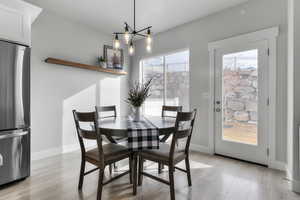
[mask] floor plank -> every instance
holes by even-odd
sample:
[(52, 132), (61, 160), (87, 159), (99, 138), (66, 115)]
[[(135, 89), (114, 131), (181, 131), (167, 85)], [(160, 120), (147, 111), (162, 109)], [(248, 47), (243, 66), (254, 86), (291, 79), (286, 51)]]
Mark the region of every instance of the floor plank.
[[(186, 175), (179, 171), (175, 172), (176, 199), (179, 200), (276, 200), (299, 200), (300, 196), (290, 191), (289, 187), (289, 183), (285, 178), (284, 172), (273, 170), (260, 166), (217, 156), (213, 156), (197, 153), (192, 153), (191, 158), (192, 180), (193, 186), (188, 188)], [(79, 200), (96, 200), (96, 195), (98, 172), (86, 176), (84, 182), (82, 192), (78, 192), (77, 187), (80, 162), (80, 152), (74, 152), (32, 162), (32, 174), (30, 178), (0, 188), (0, 200)], [(104, 187), (103, 195), (102, 199), (119, 200), (164, 200), (169, 199), (169, 187), (147, 178), (144, 178), (143, 186), (138, 188), (138, 192), (137, 196), (132, 196), (132, 187), (129, 183), (129, 178), (126, 176)], [(151, 173), (157, 174), (157, 166), (147, 162), (146, 170)], [(159, 176), (168, 179), (167, 169)], [(180, 167), (184, 167), (184, 163), (180, 163)], [(88, 165), (87, 168), (91, 168), (94, 166)], [(104, 176), (109, 177), (108, 172)], [(126, 170), (121, 168), (119, 171)]]

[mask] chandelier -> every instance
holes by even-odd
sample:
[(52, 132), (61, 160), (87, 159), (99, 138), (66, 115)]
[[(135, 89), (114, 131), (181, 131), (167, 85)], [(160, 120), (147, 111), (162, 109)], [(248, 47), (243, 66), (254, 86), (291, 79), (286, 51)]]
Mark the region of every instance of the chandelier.
[(113, 45), (115, 49), (121, 48), (120, 47), (120, 43), (119, 36), (122, 35), (126, 44), (129, 45), (128, 48), (129, 54), (132, 55), (133, 55), (135, 50), (134, 48), (133, 41), (135, 37), (141, 37), (146, 38), (146, 50), (149, 52), (151, 52), (151, 42), (152, 44), (151, 30), (152, 26), (147, 27), (139, 30), (136, 30), (136, 0), (134, 0), (134, 10), (133, 29), (131, 26), (130, 27), (126, 21), (124, 24), (124, 32), (114, 32), (114, 40)]

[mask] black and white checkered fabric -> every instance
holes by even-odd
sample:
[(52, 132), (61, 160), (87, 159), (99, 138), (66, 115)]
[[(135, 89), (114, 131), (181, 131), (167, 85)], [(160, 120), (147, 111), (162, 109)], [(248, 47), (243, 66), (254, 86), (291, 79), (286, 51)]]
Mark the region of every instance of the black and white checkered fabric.
[(131, 120), (128, 121), (128, 147), (129, 149), (134, 151), (146, 149), (159, 149), (159, 131), (157, 127), (156, 127), (150, 122), (146, 119), (141, 120), (143, 121), (138, 122), (134, 122)]

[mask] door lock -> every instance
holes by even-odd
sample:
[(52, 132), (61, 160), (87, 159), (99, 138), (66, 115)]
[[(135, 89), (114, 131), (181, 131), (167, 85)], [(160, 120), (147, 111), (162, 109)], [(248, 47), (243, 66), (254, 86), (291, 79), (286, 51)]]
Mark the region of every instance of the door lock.
[(216, 108), (215, 111), (217, 112), (221, 112), (221, 109), (220, 108)]

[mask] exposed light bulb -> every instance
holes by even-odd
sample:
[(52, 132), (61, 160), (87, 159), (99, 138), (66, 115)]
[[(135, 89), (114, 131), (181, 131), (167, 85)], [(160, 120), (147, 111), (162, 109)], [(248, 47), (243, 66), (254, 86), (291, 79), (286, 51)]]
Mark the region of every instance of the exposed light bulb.
[(152, 43), (152, 39), (150, 35), (148, 35), (146, 41), (147, 39), (147, 43), (148, 45)]
[(120, 42), (118, 38), (118, 34), (116, 34), (114, 41), (114, 48), (117, 49), (120, 47)]
[(148, 29), (147, 34), (147, 38), (146, 39), (147, 45), (150, 45), (152, 42), (151, 32), (150, 29)]
[(129, 54), (132, 55), (134, 54), (134, 48), (132, 40), (130, 43), (129, 50)]
[(151, 53), (152, 49), (151, 45), (149, 43), (146, 47), (147, 52)]
[(130, 36), (129, 32), (125, 32), (124, 37), (124, 41), (125, 39), (126, 44), (128, 44), (130, 40)]
[(129, 29), (127, 24), (126, 23), (125, 28), (124, 39), (127, 45), (129, 43), (130, 39)]

